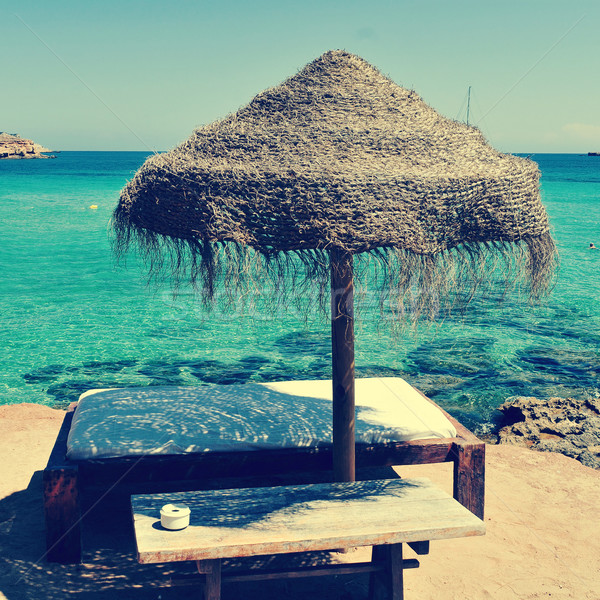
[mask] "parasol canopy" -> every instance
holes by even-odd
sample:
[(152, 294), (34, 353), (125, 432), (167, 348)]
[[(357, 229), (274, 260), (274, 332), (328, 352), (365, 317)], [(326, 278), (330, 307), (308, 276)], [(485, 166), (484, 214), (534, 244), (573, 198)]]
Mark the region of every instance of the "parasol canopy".
[[(388, 288), (400, 298), (417, 287), (425, 305), (440, 301), (452, 286), (471, 290), (490, 277), (490, 262), (501, 267), (501, 279), (506, 282), (522, 277), (533, 296), (545, 291), (555, 266), (556, 255), (539, 189), (539, 172), (535, 162), (494, 151), (477, 129), (442, 117), (414, 92), (400, 87), (358, 56), (340, 50), (327, 52), (280, 85), (264, 91), (236, 113), (194, 131), (190, 138), (168, 153), (150, 156), (124, 189), (114, 215), (117, 253), (134, 244), (149, 260), (151, 270), (166, 269), (178, 279), (200, 280), (205, 297), (212, 298), (219, 283), (230, 289), (253, 284), (265, 274), (280, 284), (288, 276), (320, 279), (331, 274), (334, 410), (334, 459), (340, 437), (353, 453), (353, 256), (370, 257), (383, 267)], [(336, 406), (344, 406), (345, 418), (335, 419)]]

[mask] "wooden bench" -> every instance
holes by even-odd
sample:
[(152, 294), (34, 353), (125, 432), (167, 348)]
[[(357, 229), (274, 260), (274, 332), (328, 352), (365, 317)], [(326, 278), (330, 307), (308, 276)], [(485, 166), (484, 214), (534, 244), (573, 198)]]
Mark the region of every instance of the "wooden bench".
[[(46, 527), (47, 561), (65, 563), (81, 563), (81, 533), (82, 499), (84, 495), (99, 497), (111, 490), (124, 489), (134, 493), (192, 489), (197, 490), (304, 483), (332, 480), (332, 448), (279, 448), (252, 451), (196, 453), (176, 455), (158, 455), (75, 461), (67, 458), (67, 440), (76, 406), (74, 402), (67, 413), (43, 475), (43, 495)], [(484, 515), (485, 465), (485, 444), (453, 417), (438, 407), (458, 430), (455, 438), (369, 444), (356, 443), (356, 459), (357, 473), (367, 469), (405, 465), (450, 462), (454, 464), (454, 498), (481, 519)]]
[[(219, 600), (221, 582), (362, 572), (371, 573), (370, 598), (378, 598), (383, 593), (395, 600), (403, 599), (403, 569), (419, 566), (416, 560), (402, 560), (402, 543), (414, 544), (419, 553), (427, 553), (427, 541), (485, 534), (485, 525), (481, 520), (426, 479), (377, 480), (247, 489), (233, 489), (153, 495), (133, 495), (131, 500), (138, 557), (140, 563), (161, 563), (179, 561), (197, 561), (198, 570), (204, 577), (205, 600)], [(278, 572), (221, 572), (221, 559), (241, 557), (352, 548), (362, 546), (374, 546), (373, 558), (370, 563), (319, 566)], [(190, 526), (178, 531), (165, 530), (160, 524), (160, 508), (167, 503), (181, 503), (191, 507)]]

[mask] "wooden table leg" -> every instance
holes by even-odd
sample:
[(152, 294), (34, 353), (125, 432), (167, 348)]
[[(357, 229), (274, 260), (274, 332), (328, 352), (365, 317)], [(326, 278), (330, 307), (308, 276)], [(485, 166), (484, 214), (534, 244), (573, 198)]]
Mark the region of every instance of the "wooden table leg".
[(403, 567), (402, 544), (393, 544), (389, 546), (388, 579), (390, 591), (390, 600), (403, 600), (404, 596), (403, 589)]
[[(376, 572), (370, 574), (369, 585), (369, 591), (368, 600), (378, 600), (381, 596), (381, 587), (382, 585), (380, 573)], [(385, 559), (385, 546), (372, 546), (372, 556), (371, 563), (382, 563)]]
[(221, 559), (215, 559), (213, 560), (200, 560), (196, 561), (197, 568), (198, 572), (205, 575), (204, 596), (204, 600), (220, 600), (221, 596)]
[(373, 546), (372, 555), (372, 562), (377, 563), (384, 563), (384, 570), (381, 572), (372, 573), (370, 578), (369, 593), (369, 600), (403, 600), (404, 596), (403, 591), (403, 569), (402, 544), (393, 544), (389, 545)]

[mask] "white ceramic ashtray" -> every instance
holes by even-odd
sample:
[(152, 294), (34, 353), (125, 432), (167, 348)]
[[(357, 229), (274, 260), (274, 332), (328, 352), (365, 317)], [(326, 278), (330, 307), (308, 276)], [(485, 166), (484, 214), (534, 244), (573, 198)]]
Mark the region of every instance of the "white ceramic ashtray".
[(161, 516), (161, 524), (163, 528), (170, 530), (178, 530), (186, 528), (189, 524), (190, 518), (190, 511), (189, 507), (183, 504), (168, 504), (163, 506), (160, 512)]

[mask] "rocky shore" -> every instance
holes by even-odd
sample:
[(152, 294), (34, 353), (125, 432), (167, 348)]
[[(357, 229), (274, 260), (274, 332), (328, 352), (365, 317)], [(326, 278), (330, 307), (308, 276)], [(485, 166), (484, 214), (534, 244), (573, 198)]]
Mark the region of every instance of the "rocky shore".
[(557, 398), (542, 399), (531, 397), (518, 397), (500, 406), (503, 417), (497, 433), (499, 443), (524, 446), (535, 450), (557, 452), (580, 461), (585, 466), (600, 469), (600, 398), (587, 399)]
[(45, 154), (52, 151), (28, 139), (21, 138), (18, 134), (13, 134), (0, 132), (0, 159), (18, 159), (41, 158), (54, 158), (54, 156)]

